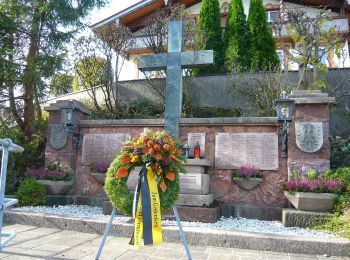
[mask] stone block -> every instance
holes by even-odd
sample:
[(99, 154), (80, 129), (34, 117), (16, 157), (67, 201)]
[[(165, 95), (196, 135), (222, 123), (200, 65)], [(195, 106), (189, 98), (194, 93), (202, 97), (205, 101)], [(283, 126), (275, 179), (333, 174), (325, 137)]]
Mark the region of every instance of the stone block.
[(282, 222), (284, 226), (289, 227), (311, 227), (324, 224), (328, 219), (332, 217), (332, 214), (328, 213), (313, 212), (307, 211), (303, 211), (292, 209), (282, 209)]
[(210, 161), (206, 159), (187, 159), (187, 162), (183, 164), (186, 166), (192, 165), (195, 166), (205, 166), (210, 167), (211, 165)]
[(130, 191), (134, 191), (136, 188), (137, 183), (139, 174), (142, 168), (143, 167), (135, 167), (130, 173), (128, 178), (127, 183), (126, 183), (129, 190)]
[(235, 203), (236, 204), (228, 203), (220, 203), (221, 213), (222, 216), (229, 217), (239, 217), (251, 219), (267, 220), (270, 221), (276, 220), (280, 221), (281, 220), (282, 208), (280, 207), (268, 206), (260, 206), (251, 204)]
[(193, 206), (210, 206), (210, 204), (212, 204), (214, 200), (214, 194), (201, 195), (187, 194), (179, 194), (179, 197), (177, 201), (176, 200), (176, 205)]
[(206, 171), (205, 167), (201, 166), (191, 165), (185, 165), (184, 168), (186, 168), (187, 172), (194, 174), (205, 174), (206, 172)]
[(202, 174), (190, 173), (184, 174), (180, 173), (180, 193), (183, 194), (194, 194), (201, 195), (208, 194), (209, 192), (210, 176), (206, 174)]
[(298, 192), (292, 193), (285, 191), (284, 193), (285, 197), (289, 200), (294, 207), (299, 210), (311, 211), (324, 212), (330, 212), (333, 206), (335, 198), (337, 197), (337, 194), (327, 193), (302, 192)]
[(209, 207), (199, 207), (181, 206), (177, 206), (177, 209), (179, 214), (182, 221), (198, 222), (209, 223), (213, 223), (217, 222), (220, 218), (221, 217), (220, 212), (220, 208), (219, 206)]

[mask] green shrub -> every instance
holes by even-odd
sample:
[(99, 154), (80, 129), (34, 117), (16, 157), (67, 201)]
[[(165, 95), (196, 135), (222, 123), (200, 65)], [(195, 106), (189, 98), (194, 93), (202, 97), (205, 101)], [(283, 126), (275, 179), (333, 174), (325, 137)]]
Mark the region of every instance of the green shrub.
[(19, 205), (22, 206), (33, 206), (44, 205), (46, 201), (46, 191), (45, 186), (33, 179), (26, 179), (21, 183), (16, 195), (19, 201)]
[(333, 211), (335, 214), (339, 215), (341, 214), (348, 209), (350, 209), (350, 168), (348, 167), (342, 167), (340, 168), (339, 168), (335, 171), (327, 171), (323, 176), (327, 179), (337, 179), (341, 180), (344, 184), (345, 188), (344, 192), (342, 193), (336, 198)]
[(344, 138), (338, 137), (330, 137), (329, 142), (330, 140), (330, 150), (331, 148), (330, 155), (331, 169), (336, 169), (340, 167), (349, 167), (350, 165), (350, 138), (342, 139)]
[(7, 172), (6, 190), (6, 194), (15, 194), (18, 187), (21, 179), (23, 179), (25, 172), (27, 168), (41, 168), (44, 164), (45, 158), (46, 136), (47, 121), (43, 120), (42, 122), (36, 122), (38, 130), (32, 137), (31, 141), (27, 143), (24, 142), (25, 137), (23, 132), (19, 131), (18, 127), (11, 127), (4, 125), (5, 124), (0, 125), (0, 138), (10, 138), (14, 143), (19, 145), (23, 147), (25, 151), (21, 153), (10, 153), (9, 158)]

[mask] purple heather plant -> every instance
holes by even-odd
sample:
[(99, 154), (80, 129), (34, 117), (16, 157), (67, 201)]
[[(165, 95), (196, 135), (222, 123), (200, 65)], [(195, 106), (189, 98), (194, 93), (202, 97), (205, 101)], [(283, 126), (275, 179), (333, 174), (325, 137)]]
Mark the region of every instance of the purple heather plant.
[(262, 178), (262, 174), (261, 174), (259, 169), (258, 169), (253, 166), (246, 165), (248, 166), (242, 166), (238, 168), (235, 172), (234, 171), (232, 175), (233, 177), (246, 178)]
[(26, 173), (25, 174), (26, 177), (33, 178), (39, 180), (43, 180), (62, 181), (68, 181), (72, 179), (72, 176), (73, 174), (71, 169), (69, 169), (65, 172), (61, 171), (52, 171), (45, 169), (27, 169)]
[(298, 178), (294, 178), (286, 182), (281, 182), (282, 189), (287, 191), (294, 192), (308, 192), (329, 193), (339, 193), (343, 191), (344, 185), (342, 181), (340, 180), (335, 180), (313, 179), (308, 179), (304, 177), (300, 177)]
[(105, 162), (100, 162), (98, 163), (94, 163), (93, 166), (93, 170), (95, 170), (99, 172), (103, 172), (103, 173), (107, 172), (108, 168), (109, 168), (110, 164)]

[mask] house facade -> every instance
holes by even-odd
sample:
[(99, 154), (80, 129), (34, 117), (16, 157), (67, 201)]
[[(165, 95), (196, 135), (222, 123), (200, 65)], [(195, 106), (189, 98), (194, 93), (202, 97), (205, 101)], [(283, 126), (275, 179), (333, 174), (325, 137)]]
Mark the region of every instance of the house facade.
[[(325, 28), (335, 27), (337, 31), (348, 38), (344, 45), (342, 52), (342, 57), (338, 58), (332, 51), (322, 57), (321, 62), (325, 64), (330, 68), (346, 68), (350, 67), (349, 50), (349, 45), (350, 39), (349, 35), (350, 11), (350, 0), (263, 0), (266, 11), (268, 22), (271, 26), (273, 35), (277, 44), (277, 53), (281, 61), (282, 67), (292, 70), (298, 70), (298, 64), (290, 61), (280, 45), (281, 40), (293, 53), (293, 49), (298, 48), (298, 43), (293, 42), (292, 38), (289, 34), (284, 23), (278, 28), (276, 24), (285, 10), (296, 8), (303, 8), (308, 15), (312, 16), (317, 12), (319, 8), (330, 8), (332, 19), (325, 23)], [(123, 24), (131, 29), (134, 35), (135, 47), (129, 50), (127, 69), (128, 79), (139, 79), (144, 77), (137, 67), (138, 56), (150, 52), (146, 47), (142, 41), (142, 31), (143, 23), (148, 16), (167, 3), (180, 3), (185, 5), (193, 15), (194, 23), (198, 21), (202, 1), (196, 0), (143, 0), (93, 25), (92, 28), (95, 29), (112, 22), (118, 22)], [(226, 20), (229, 8), (230, 0), (219, 0), (221, 11), (221, 21), (222, 29), (225, 29)], [(245, 11), (248, 16), (250, 0), (243, 0)]]

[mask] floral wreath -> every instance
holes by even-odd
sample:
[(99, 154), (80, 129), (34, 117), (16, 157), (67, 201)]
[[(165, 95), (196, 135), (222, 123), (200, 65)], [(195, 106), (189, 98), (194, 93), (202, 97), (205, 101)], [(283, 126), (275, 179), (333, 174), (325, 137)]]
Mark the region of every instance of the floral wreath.
[(178, 140), (174, 140), (166, 131), (152, 131), (146, 128), (138, 137), (131, 141), (126, 143), (108, 169), (105, 184), (105, 190), (114, 207), (126, 215), (131, 216), (132, 214), (133, 194), (130, 193), (126, 184), (130, 173), (136, 166), (143, 166), (149, 163), (156, 177), (162, 211), (166, 210), (172, 207), (174, 203), (177, 199), (180, 188), (179, 183), (179, 172), (186, 172), (182, 165), (182, 161), (186, 161), (186, 157), (182, 156), (181, 144)]

